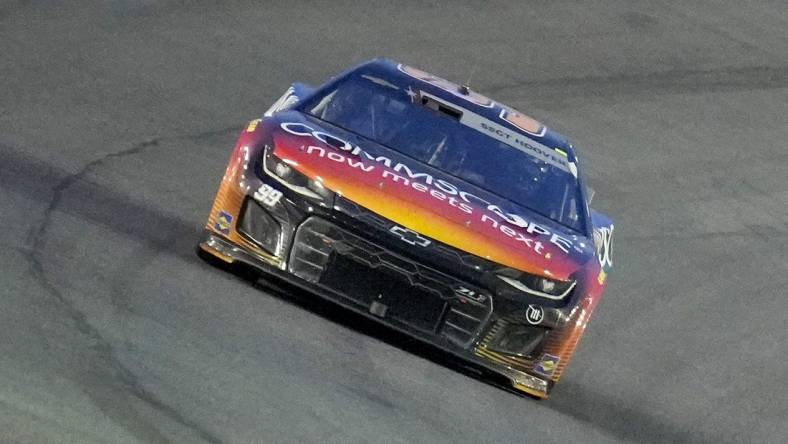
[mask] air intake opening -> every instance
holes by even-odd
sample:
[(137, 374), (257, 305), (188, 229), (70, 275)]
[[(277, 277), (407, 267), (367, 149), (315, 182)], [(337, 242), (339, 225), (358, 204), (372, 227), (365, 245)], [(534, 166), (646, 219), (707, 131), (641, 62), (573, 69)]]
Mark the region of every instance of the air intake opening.
[(443, 103), (436, 100), (431, 97), (422, 97), (421, 102), (423, 106), (434, 111), (445, 115), (457, 120), (461, 119), (462, 112), (456, 109), (450, 107)]

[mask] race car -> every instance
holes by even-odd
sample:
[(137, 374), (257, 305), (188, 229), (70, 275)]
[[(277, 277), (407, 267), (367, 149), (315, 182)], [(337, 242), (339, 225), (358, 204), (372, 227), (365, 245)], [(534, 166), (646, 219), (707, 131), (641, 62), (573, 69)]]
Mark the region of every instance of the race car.
[(213, 203), (199, 251), (227, 263), (251, 266), (264, 275), (280, 279), (444, 350), (479, 368), (505, 377), (512, 389), (544, 399), (564, 372), (603, 293), (612, 264), (612, 219), (589, 208), (590, 194), (578, 157), (570, 141), (536, 120), (463, 86), (388, 59), (374, 59), (351, 69), (316, 88), (295, 82), (260, 118), (251, 121), (240, 136)]

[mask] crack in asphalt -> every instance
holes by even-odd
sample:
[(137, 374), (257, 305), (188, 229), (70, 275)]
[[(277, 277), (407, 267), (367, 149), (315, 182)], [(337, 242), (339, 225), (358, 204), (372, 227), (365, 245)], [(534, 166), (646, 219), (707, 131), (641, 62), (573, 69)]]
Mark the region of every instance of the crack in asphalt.
[(136, 375), (125, 366), (117, 357), (111, 344), (87, 318), (86, 314), (79, 310), (57, 287), (48, 277), (44, 265), (43, 250), (48, 231), (52, 224), (52, 217), (69, 188), (86, 177), (91, 172), (112, 160), (142, 153), (148, 149), (158, 147), (161, 143), (180, 140), (197, 140), (208, 137), (220, 135), (239, 130), (238, 125), (211, 131), (170, 137), (158, 137), (138, 143), (129, 148), (102, 156), (87, 163), (78, 171), (61, 179), (52, 190), (52, 197), (37, 226), (33, 226), (28, 234), (27, 240), (28, 248), (21, 250), (29, 260), (34, 278), (65, 307), (68, 316), (73, 320), (78, 331), (95, 343), (92, 348), (100, 359), (105, 360), (114, 372), (113, 376), (131, 395), (144, 402), (174, 421), (191, 430), (204, 441), (214, 444), (223, 442), (208, 430), (186, 417), (175, 408), (166, 403), (154, 393), (148, 390), (141, 384)]

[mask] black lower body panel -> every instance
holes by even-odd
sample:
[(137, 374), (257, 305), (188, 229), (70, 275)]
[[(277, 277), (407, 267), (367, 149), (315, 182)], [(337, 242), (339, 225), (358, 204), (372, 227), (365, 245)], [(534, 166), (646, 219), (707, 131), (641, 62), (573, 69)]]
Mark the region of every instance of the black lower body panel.
[(448, 304), (439, 294), (413, 286), (399, 273), (389, 268), (383, 267), (373, 269), (347, 255), (332, 253), (325, 271), (321, 276), (319, 284), (339, 291), (349, 298), (365, 307), (373, 314), (382, 318), (392, 318), (409, 325), (426, 334), (435, 334), (442, 319)]

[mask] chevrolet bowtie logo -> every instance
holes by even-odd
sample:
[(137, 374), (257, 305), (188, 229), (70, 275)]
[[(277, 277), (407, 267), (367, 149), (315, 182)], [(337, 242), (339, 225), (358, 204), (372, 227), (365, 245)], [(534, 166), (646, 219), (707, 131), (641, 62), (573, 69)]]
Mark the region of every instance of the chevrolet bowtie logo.
[(430, 240), (422, 236), (418, 233), (412, 230), (403, 227), (397, 226), (393, 226), (389, 231), (394, 234), (398, 236), (401, 240), (411, 245), (415, 245), (419, 246), (424, 247), (428, 246), (431, 242)]

